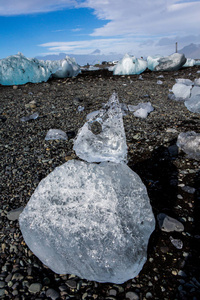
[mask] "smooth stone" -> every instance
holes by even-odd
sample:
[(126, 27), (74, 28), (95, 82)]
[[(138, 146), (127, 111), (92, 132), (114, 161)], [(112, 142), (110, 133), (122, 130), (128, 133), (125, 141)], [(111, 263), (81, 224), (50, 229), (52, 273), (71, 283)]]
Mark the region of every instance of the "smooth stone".
[(5, 282), (4, 281), (0, 281), (0, 288), (4, 288), (5, 286)]
[(126, 293), (126, 298), (128, 298), (130, 300), (139, 300), (139, 296), (134, 292), (130, 291)]
[(29, 287), (29, 292), (33, 293), (37, 293), (41, 291), (42, 287), (43, 286), (39, 283), (32, 283)]
[(53, 300), (57, 300), (55, 299), (59, 298), (59, 293), (53, 289), (52, 290), (51, 288), (46, 291), (46, 296), (52, 299)]
[(5, 289), (0, 289), (0, 297), (5, 295)]
[(25, 277), (19, 273), (15, 273), (12, 277), (12, 280), (20, 281)]

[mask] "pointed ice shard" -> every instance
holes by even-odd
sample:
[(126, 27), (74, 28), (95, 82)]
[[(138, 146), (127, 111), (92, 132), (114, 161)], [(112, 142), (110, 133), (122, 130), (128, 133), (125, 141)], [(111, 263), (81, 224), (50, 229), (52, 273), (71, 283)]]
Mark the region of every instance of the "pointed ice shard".
[(78, 156), (83, 159), (89, 162), (95, 162), (110, 161), (118, 163), (126, 162), (127, 156), (127, 151), (126, 138), (123, 123), (123, 118), (120, 104), (116, 93), (113, 93), (108, 102), (103, 109), (101, 109), (97, 115), (87, 121), (84, 125), (79, 131), (77, 136), (74, 142), (74, 146), (73, 148)]

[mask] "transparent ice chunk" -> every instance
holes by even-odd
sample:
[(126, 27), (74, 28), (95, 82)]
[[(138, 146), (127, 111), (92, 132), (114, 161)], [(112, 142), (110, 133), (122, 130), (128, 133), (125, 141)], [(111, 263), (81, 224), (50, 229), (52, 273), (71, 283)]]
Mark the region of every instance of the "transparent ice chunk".
[(138, 175), (131, 170), (126, 164), (120, 164), (105, 162), (98, 164), (93, 164), (77, 160), (71, 160), (57, 168), (41, 181), (19, 218), (20, 227), (25, 241), (31, 250), (41, 261), (55, 272), (61, 274), (75, 274), (85, 279), (104, 282), (122, 283), (138, 275), (146, 260), (148, 240), (155, 227), (155, 221), (146, 188)]
[(177, 144), (178, 147), (187, 154), (188, 157), (191, 158), (195, 159), (200, 160), (200, 133), (197, 133), (193, 131), (189, 131), (187, 132), (183, 132), (178, 135)]
[(47, 133), (46, 138), (45, 136), (45, 140), (59, 140), (57, 139), (67, 140), (68, 138), (67, 139), (67, 134), (63, 131), (59, 129), (50, 129)]
[(120, 104), (116, 93), (113, 93), (108, 102), (99, 112), (98, 114), (88, 120), (81, 129), (80, 129), (76, 138), (74, 141), (74, 146), (73, 148), (78, 156), (83, 159), (89, 162), (99, 162), (103, 161), (122, 162), (126, 162), (127, 156), (127, 150), (126, 139), (123, 122), (123, 118)]

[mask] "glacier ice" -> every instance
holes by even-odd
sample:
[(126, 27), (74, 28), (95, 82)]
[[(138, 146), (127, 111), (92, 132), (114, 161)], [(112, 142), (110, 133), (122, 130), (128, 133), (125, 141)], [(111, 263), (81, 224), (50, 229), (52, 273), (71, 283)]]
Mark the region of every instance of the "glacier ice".
[(20, 120), (23, 122), (27, 122), (28, 121), (37, 119), (39, 116), (40, 115), (36, 112), (31, 115), (24, 117), (23, 116)]
[(188, 110), (194, 113), (200, 113), (200, 94), (196, 94), (198, 95), (193, 96), (185, 101), (184, 103)]
[(73, 58), (66, 57), (65, 59), (57, 61), (46, 61), (38, 60), (35, 58), (27, 58), (21, 53), (16, 54), (18, 55), (13, 55), (6, 58), (0, 60), (0, 84), (5, 85), (17, 85), (24, 84), (28, 82), (36, 83), (46, 81), (52, 76), (61, 78), (75, 76), (80, 72), (80, 69)]
[(182, 151), (186, 153), (189, 158), (200, 160), (200, 133), (197, 133), (193, 131), (189, 131), (187, 132), (183, 132), (178, 135), (177, 141), (177, 145)]
[(159, 66), (159, 59), (162, 57), (158, 55), (156, 56), (148, 56), (147, 59), (147, 65), (149, 70), (154, 71), (155, 68), (158, 64)]
[(186, 85), (181, 83), (177, 83), (173, 85), (172, 90), (172, 91), (174, 95), (176, 100), (183, 100), (189, 98), (191, 94), (192, 85)]
[(189, 79), (179, 78), (177, 80), (176, 78), (176, 83), (181, 84), (183, 84), (187, 86), (193, 86), (194, 84), (194, 82)]
[(183, 67), (191, 67), (195, 65), (195, 59), (187, 58), (185, 64), (184, 63)]
[(154, 56), (156, 57), (150, 57), (150, 55), (147, 59), (148, 65), (148, 69), (152, 70), (153, 71), (174, 71), (178, 70), (185, 64), (186, 60), (185, 56), (184, 54), (174, 53), (174, 54), (164, 57)]
[(128, 107), (129, 111), (134, 112), (134, 116), (142, 118), (146, 118), (148, 114), (154, 110), (154, 109), (150, 102), (147, 102), (143, 103), (139, 103), (139, 104), (135, 106), (136, 105), (128, 105)]
[(120, 104), (116, 93), (113, 93), (105, 107), (100, 110), (99, 113), (88, 120), (79, 131), (74, 141), (74, 146), (73, 148), (78, 156), (83, 159), (89, 162), (99, 162), (104, 161), (121, 162), (125, 162), (127, 158), (127, 150), (126, 139), (123, 122), (123, 118)]
[(113, 70), (113, 74), (116, 75), (127, 75), (140, 74), (144, 71), (145, 71), (147, 67), (147, 63), (145, 60), (136, 58), (135, 56), (130, 56), (129, 54), (125, 54), (122, 60), (118, 62), (118, 64), (114, 66)]
[(57, 140), (59, 139), (66, 140), (68, 139), (67, 134), (63, 131), (59, 129), (50, 129), (47, 133), (45, 139), (46, 140)]
[(119, 164), (108, 162), (94, 164), (76, 160), (71, 160), (57, 168), (41, 181), (19, 218), (20, 227), (25, 241), (31, 250), (41, 261), (55, 272), (61, 274), (75, 274), (83, 278), (100, 282), (112, 282), (120, 284), (138, 275), (146, 260), (148, 240), (155, 227), (154, 217), (147, 193), (146, 188), (137, 174), (132, 171), (126, 164)]

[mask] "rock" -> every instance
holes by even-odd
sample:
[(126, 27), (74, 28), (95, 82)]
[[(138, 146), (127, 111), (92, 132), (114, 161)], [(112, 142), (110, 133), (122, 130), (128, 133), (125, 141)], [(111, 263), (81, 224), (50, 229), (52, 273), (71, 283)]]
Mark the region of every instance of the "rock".
[(154, 229), (155, 222), (146, 189), (138, 175), (131, 170), (127, 165), (104, 162), (100, 164), (90, 164), (76, 160), (71, 160), (57, 168), (44, 179), (40, 183), (20, 217), (20, 227), (26, 243), (37, 257), (55, 272), (61, 274), (75, 274), (82, 278), (95, 281), (121, 283), (136, 276), (142, 268), (147, 256), (147, 248), (149, 237)]
[(134, 292), (130, 291), (126, 293), (126, 298), (128, 298), (130, 300), (139, 300), (139, 296)]
[[(99, 162), (104, 161), (121, 162), (125, 162), (127, 158), (127, 150), (126, 139), (123, 122), (121, 107), (116, 93), (113, 93), (105, 107), (105, 108), (100, 110), (99, 114), (95, 116), (85, 123), (83, 127), (80, 129), (76, 138), (74, 141), (74, 146), (73, 148), (78, 156), (83, 159), (89, 162)], [(93, 123), (97, 123), (94, 129)]]
[(182, 223), (175, 219), (163, 213), (161, 213), (157, 215), (157, 218), (159, 226), (162, 231), (169, 232), (176, 231), (180, 232), (184, 231), (184, 227)]
[(29, 292), (32, 293), (37, 293), (41, 291), (42, 287), (43, 286), (39, 283), (32, 283), (29, 287)]
[(58, 299), (60, 295), (59, 294), (58, 292), (51, 288), (49, 288), (46, 292), (46, 296), (52, 299), (53, 300), (54, 300)]
[(20, 208), (14, 209), (12, 210), (7, 213), (7, 217), (10, 221), (14, 221), (19, 219), (19, 216), (22, 212), (24, 208), (25, 207), (18, 207)]
[(182, 249), (183, 245), (183, 242), (179, 239), (172, 239), (174, 238), (170, 236), (170, 240), (173, 245), (178, 249)]

